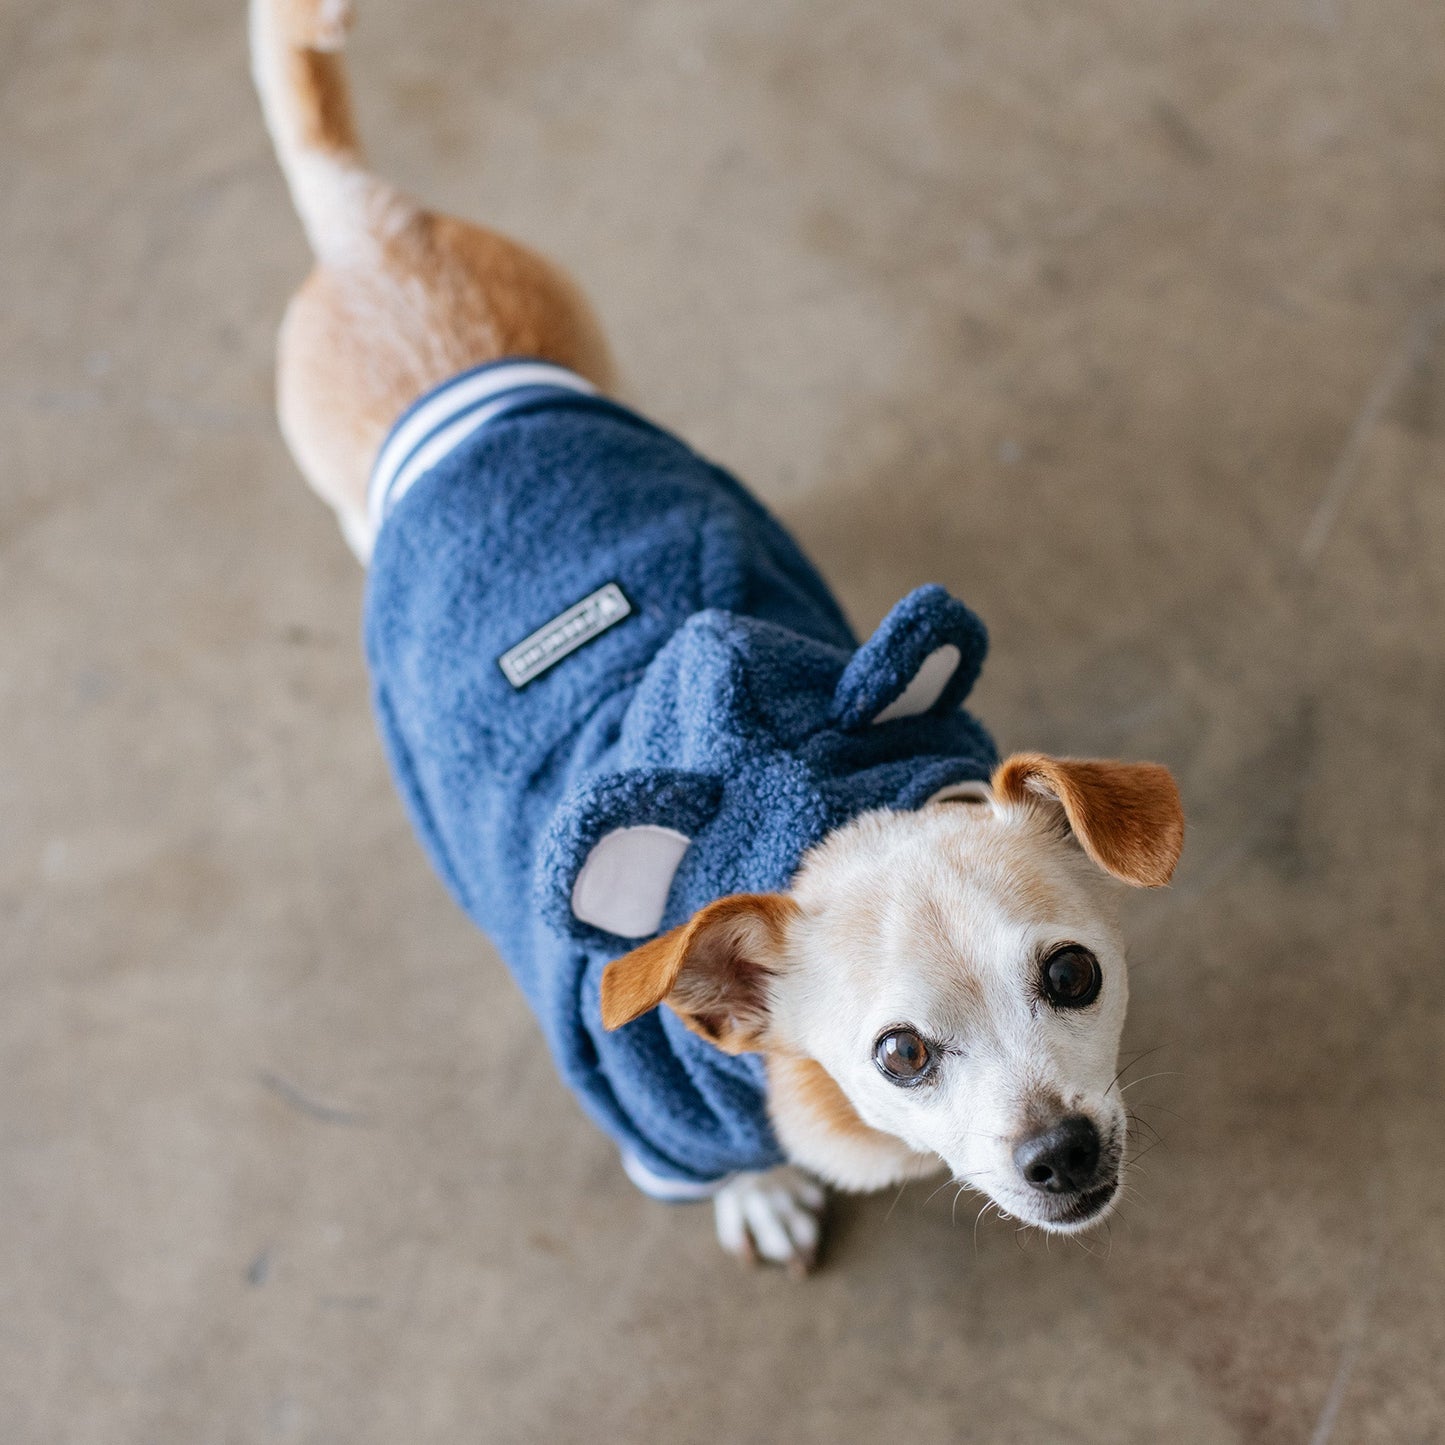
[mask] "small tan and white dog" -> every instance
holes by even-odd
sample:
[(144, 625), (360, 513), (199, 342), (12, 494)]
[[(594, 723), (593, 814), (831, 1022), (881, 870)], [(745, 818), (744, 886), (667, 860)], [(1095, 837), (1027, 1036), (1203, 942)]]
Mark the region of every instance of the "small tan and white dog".
[[(807, 853), (788, 893), (725, 898), (610, 964), (603, 984), (602, 1015), (611, 1028), (665, 1002), (720, 1047), (766, 1057), (770, 1119), (792, 1165), (733, 1178), (714, 1198), (719, 1238), (731, 1253), (807, 1268), (817, 1255), (824, 1183), (846, 1190), (875, 1190), (945, 1170), (1016, 1218), (1052, 1232), (1076, 1232), (1105, 1217), (1119, 1191), (1127, 1115), (1113, 1086), (1127, 998), (1125, 951), (1116, 915), (1120, 887), (1167, 883), (1183, 846), (1183, 816), (1173, 778), (1157, 764), (1057, 759), (1029, 753), (1008, 758), (987, 785), (965, 785), (917, 812), (867, 812)], [(363, 167), (338, 53), (350, 15), (347, 0), (251, 0), (253, 68), (269, 129), (318, 264), (288, 307), (279, 340), (278, 403), (282, 431), (303, 474), (336, 513), (348, 542), (364, 562), (374, 541), (365, 497), (374, 457), (397, 417), (428, 389), (486, 361), (521, 355), (559, 363), (607, 392), (614, 378), (602, 332), (576, 287), (550, 263), (504, 236), (428, 210)]]

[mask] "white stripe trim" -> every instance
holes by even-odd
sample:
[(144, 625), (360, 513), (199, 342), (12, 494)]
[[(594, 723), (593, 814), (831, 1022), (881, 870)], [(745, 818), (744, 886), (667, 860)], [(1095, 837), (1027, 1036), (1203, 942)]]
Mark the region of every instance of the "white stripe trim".
[(427, 471), (444, 459), (446, 455), (481, 426), (508, 407), (508, 398), (504, 396), (467, 412), (437, 432), (413, 452), (403, 466), (388, 480), (378, 478), (379, 484), (375, 494), (374, 525), (377, 529), (414, 483)]
[(503, 394), (523, 387), (553, 386), (592, 396), (598, 390), (581, 376), (562, 367), (542, 362), (518, 362), (485, 368), (445, 384), (420, 403), (387, 438), (373, 468), (368, 494), (368, 510), (373, 528), (378, 530), (385, 516), (418, 477), (433, 466), (477, 428), (505, 408)]
[(732, 1176), (702, 1184), (665, 1178), (654, 1173), (629, 1151), (621, 1151), (621, 1161), (627, 1177), (640, 1191), (662, 1202), (694, 1202), (713, 1197), (728, 1181)]

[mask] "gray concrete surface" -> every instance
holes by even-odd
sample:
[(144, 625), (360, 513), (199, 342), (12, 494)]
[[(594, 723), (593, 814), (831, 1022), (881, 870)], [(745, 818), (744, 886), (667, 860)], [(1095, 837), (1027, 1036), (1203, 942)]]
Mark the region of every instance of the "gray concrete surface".
[(307, 260), (248, 91), (239, 0), (5, 1), (0, 10), (0, 977), (0, 1441), (37, 1442), (877, 1441), (1422, 1442), (1445, 1439), (1445, 1152), (1442, 1135), (1445, 710), (1445, 9), (1430, 0), (1102, 0), (1091, 6), (992, 0), (365, 4), (352, 58), (376, 161), (438, 202), (509, 227), (571, 263), (606, 317), (639, 402), (747, 476), (811, 546), (863, 627), (910, 585), (936, 578), (973, 602), (995, 635), (979, 705), (1006, 745), (1162, 757), (1178, 770), (1194, 825), (1177, 887), (1134, 906), (1136, 1100), (1160, 1136), (1110, 1237), (1050, 1247), (929, 1188), (838, 1205), (825, 1272), (806, 1286), (735, 1270), (714, 1247), (707, 1215), (639, 1199), (556, 1080), (513, 988), (429, 874), (392, 795), (368, 715), (356, 631), (361, 577), (282, 450), (270, 408), (273, 331)]

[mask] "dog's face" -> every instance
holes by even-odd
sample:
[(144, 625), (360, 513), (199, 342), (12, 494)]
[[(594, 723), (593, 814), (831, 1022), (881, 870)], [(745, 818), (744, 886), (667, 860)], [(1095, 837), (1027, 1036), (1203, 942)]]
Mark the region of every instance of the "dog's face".
[[(1006, 1213), (1054, 1232), (1081, 1229), (1105, 1215), (1117, 1191), (1125, 1141), (1125, 1115), (1113, 1082), (1127, 999), (1125, 954), (1115, 915), (1120, 882), (1150, 885), (1167, 880), (1182, 844), (1182, 819), (1172, 779), (1151, 765), (1083, 764), (1031, 757), (1005, 763), (990, 789), (968, 789), (914, 813), (869, 813), (832, 835), (806, 857), (790, 894), (725, 899), (611, 966), (604, 987), (604, 1016), (617, 1023), (664, 998), (694, 1027), (725, 1049), (760, 1049), (822, 1069), (862, 1128), (901, 1142), (895, 1161), (941, 1159), (955, 1178), (987, 1193)], [(830, 1150), (828, 1132), (793, 1131), (786, 1141), (803, 1162), (845, 1186), (886, 1182), (857, 1176), (847, 1149)]]
[(1043, 807), (954, 802), (907, 814), (872, 814), (834, 836), (808, 861), (797, 883), (788, 962), (775, 984), (771, 1011), (775, 1032), (827, 1069), (864, 1123), (946, 1163), (954, 1177), (986, 1192), (1009, 1214), (1050, 1229), (1080, 1228), (1105, 1210), (1116, 1190), (1124, 1141), (1124, 1110), (1111, 1088), (1127, 999), (1125, 956), (1115, 917), (1115, 883), (1092, 863)]

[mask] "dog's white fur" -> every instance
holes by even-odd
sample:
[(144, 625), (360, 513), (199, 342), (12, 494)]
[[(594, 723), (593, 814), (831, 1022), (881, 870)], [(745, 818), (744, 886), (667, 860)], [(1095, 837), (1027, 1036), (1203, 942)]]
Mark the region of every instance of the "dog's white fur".
[[(1049, 1216), (1016, 1175), (1012, 1146), (1034, 1125), (1067, 1111), (1093, 1119), (1107, 1148), (1122, 1152), (1125, 1123), (1122, 1105), (1110, 1092), (1127, 1003), (1127, 968), (1116, 915), (1119, 885), (1094, 866), (1044, 807), (990, 802), (975, 805), (937, 804), (913, 814), (870, 813), (837, 832), (806, 857), (792, 893), (802, 907), (778, 967), (771, 1007), (774, 1026), (791, 1047), (818, 1061), (838, 1084), (863, 1123), (902, 1148), (861, 1150), (847, 1159), (775, 1110), (779, 1133), (791, 1157), (845, 1189), (879, 1189), (944, 1167), (1019, 1218), (1058, 1231), (1077, 1227)], [(1081, 943), (1097, 957), (1105, 979), (1096, 1004), (1075, 1013), (1051, 1009), (1035, 988), (1039, 963), (1052, 946)], [(872, 1041), (901, 1022), (949, 1048), (928, 1087), (900, 1090), (872, 1063)]]
[[(1018, 1217), (1055, 1231), (1078, 1228), (1103, 1215), (1069, 1218), (1024, 1182), (1012, 1153), (1017, 1142), (1070, 1112), (1092, 1118), (1105, 1144), (1104, 1175), (1123, 1157), (1124, 1112), (1110, 1090), (1127, 997), (1124, 951), (1115, 916), (1116, 879), (1151, 885), (1167, 880), (1183, 837), (1177, 795), (1163, 770), (1150, 765), (1080, 764), (1037, 758), (1009, 761), (989, 788), (975, 785), (913, 814), (874, 813), (853, 821), (806, 855), (790, 896), (725, 901), (612, 965), (603, 998), (617, 1023), (664, 1002), (725, 1048), (759, 1048), (768, 1058), (772, 1119), (794, 1167), (735, 1177), (715, 1196), (718, 1237), (730, 1253), (807, 1268), (817, 1251), (823, 1192), (805, 1171), (840, 1188), (869, 1191), (945, 1168)], [(538, 356), (575, 369), (605, 391), (612, 381), (606, 344), (579, 291), (553, 265), (504, 236), (427, 210), (364, 168), (338, 54), (349, 18), (348, 0), (252, 0), (253, 69), (269, 128), (318, 265), (286, 311), (278, 360), (278, 407), (284, 434), (305, 477), (336, 511), (346, 537), (363, 560), (371, 550), (364, 494), (371, 461), (394, 419), (420, 394), (465, 368), (509, 355)], [(1083, 944), (1097, 956), (1105, 982), (1096, 1004), (1071, 1013), (1052, 1009), (1039, 995), (1040, 960), (1052, 944)], [(906, 1090), (888, 1081), (873, 1061), (879, 1033), (906, 1023), (947, 1050), (928, 1085)]]

